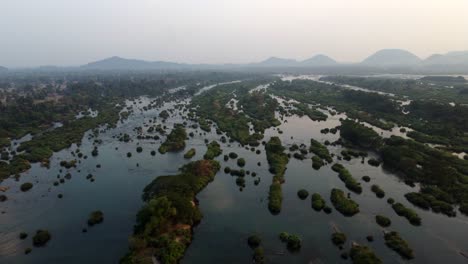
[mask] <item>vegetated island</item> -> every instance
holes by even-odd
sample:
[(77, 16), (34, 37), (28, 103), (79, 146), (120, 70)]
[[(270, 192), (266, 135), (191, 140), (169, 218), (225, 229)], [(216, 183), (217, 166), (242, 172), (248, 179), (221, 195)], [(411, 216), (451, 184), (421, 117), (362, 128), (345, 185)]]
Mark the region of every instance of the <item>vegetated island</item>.
[(289, 161), (288, 155), (284, 153), (285, 148), (282, 146), (281, 141), (278, 137), (272, 137), (265, 145), (267, 159), (270, 166), (270, 172), (274, 174), (272, 182), (270, 186), (269, 193), (269, 202), (268, 207), (271, 213), (278, 214), (281, 210), (282, 198), (282, 192), (281, 185), (284, 181), (284, 174), (286, 170), (286, 166)]
[(146, 203), (137, 215), (137, 221), (133, 235), (130, 239), (130, 244), (129, 251), (121, 260), (121, 264), (140, 263), (152, 263), (153, 256), (162, 263), (169, 264), (173, 264), (178, 263), (183, 256), (187, 247), (191, 243), (193, 231), (193, 226), (200, 222), (202, 217), (201, 212), (196, 204), (196, 194), (200, 192), (207, 184), (213, 180), (220, 167), (218, 161), (208, 160), (200, 160), (181, 166), (179, 175), (163, 176), (159, 176), (144, 189), (143, 199)]

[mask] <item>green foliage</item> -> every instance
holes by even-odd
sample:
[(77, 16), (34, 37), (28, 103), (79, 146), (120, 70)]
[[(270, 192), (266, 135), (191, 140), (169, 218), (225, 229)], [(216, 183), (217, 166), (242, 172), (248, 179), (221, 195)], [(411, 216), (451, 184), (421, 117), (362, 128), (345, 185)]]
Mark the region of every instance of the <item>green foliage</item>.
[(345, 234), (341, 232), (334, 232), (332, 235), (331, 239), (334, 245), (338, 246), (342, 246), (346, 242), (347, 238)]
[(218, 142), (216, 141), (212, 141), (212, 142), (208, 144), (208, 147), (206, 152), (204, 156), (204, 159), (213, 159), (216, 157), (217, 157), (222, 154), (222, 150)]
[(162, 143), (158, 150), (161, 154), (163, 154), (167, 152), (176, 152), (184, 149), (185, 147), (185, 141), (187, 137), (186, 131), (182, 124), (176, 124), (171, 132), (167, 137), (164, 143)]
[(367, 148), (374, 148), (380, 146), (381, 142), (381, 138), (374, 130), (356, 122), (348, 119), (343, 121), (340, 127), (340, 136), (348, 142), (356, 146)]
[(185, 160), (186, 159), (190, 159), (196, 154), (196, 150), (193, 148), (191, 148), (191, 149), (187, 151), (184, 155)]
[(30, 190), (33, 186), (33, 184), (29, 182), (27, 182), (22, 184), (21, 183), (20, 190), (24, 192), (25, 192)]
[(289, 234), (285, 232), (283, 232), (279, 234), (279, 237), (282, 242), (287, 243), (287, 246), (288, 250), (293, 251), (299, 251), (302, 245), (302, 241), (297, 235)]
[(335, 208), (336, 209), (341, 213), (346, 216), (352, 216), (357, 213), (359, 212), (359, 206), (356, 202), (352, 200), (347, 198), (342, 190), (334, 188), (331, 192), (331, 201)]
[(312, 208), (317, 211), (321, 211), (326, 206), (325, 201), (321, 196), (321, 195), (317, 193), (313, 193), (311, 197)]
[(312, 108), (307, 104), (302, 103), (298, 103), (294, 105), (294, 106), (298, 109), (294, 111), (294, 113), (300, 116), (307, 115), (311, 120), (316, 121), (323, 121), (327, 120), (328, 116), (322, 112), (314, 108)]
[(437, 213), (441, 213), (445, 214), (449, 216), (455, 216), (456, 214), (452, 205), (444, 201), (438, 199), (432, 195), (428, 193), (421, 193), (411, 192), (413, 193), (409, 193), (405, 194), (406, 199), (414, 205), (426, 210), (431, 209), (435, 212)]
[(303, 189), (302, 189), (298, 191), (297, 194), (300, 199), (303, 200), (307, 198), (309, 194), (307, 190)]
[(417, 226), (421, 225), (421, 219), (415, 211), (411, 209), (404, 206), (404, 205), (400, 203), (396, 203), (392, 205), (393, 210), (400, 216), (402, 216), (406, 218), (412, 225), (416, 225)]
[(351, 174), (342, 164), (336, 163), (332, 166), (333, 170), (339, 173), (339, 178), (344, 182), (346, 187), (350, 190), (354, 192), (359, 194), (362, 193), (362, 188), (359, 182), (355, 180), (353, 176)]
[(381, 189), (381, 187), (379, 185), (375, 184), (371, 186), (371, 191), (375, 193), (378, 198), (382, 198), (385, 197), (385, 193), (383, 189)]
[(254, 249), (260, 246), (261, 242), (261, 238), (257, 235), (253, 235), (249, 236), (247, 241), (249, 246), (253, 249)]
[(380, 264), (382, 263), (381, 259), (376, 256), (375, 254), (369, 247), (355, 244), (351, 247), (350, 254), (351, 259), (353, 264)]
[(241, 158), (237, 159), (237, 165), (240, 167), (244, 167), (246, 163), (246, 162), (244, 158)]
[(323, 160), (318, 156), (313, 156), (312, 159), (312, 166), (315, 170), (319, 170), (324, 164)]
[(102, 223), (104, 219), (103, 212), (99, 210), (98, 211), (94, 211), (90, 213), (89, 217), (87, 222), (89, 226), (91, 226)]
[(413, 251), (405, 240), (403, 240), (397, 232), (392, 231), (392, 232), (385, 233), (384, 237), (385, 241), (385, 244), (390, 248), (396, 252), (401, 256), (406, 259), (413, 259), (414, 255)]
[(388, 218), (384, 216), (380, 215), (376, 215), (375, 217), (376, 223), (382, 227), (387, 227), (391, 225), (391, 220)]
[(32, 239), (33, 241), (33, 245), (37, 247), (40, 247), (45, 245), (51, 238), (51, 237), (50, 233), (46, 230), (37, 230), (36, 234), (34, 235)]
[(282, 195), (281, 185), (284, 181), (284, 175), (286, 168), (286, 166), (289, 161), (288, 155), (284, 153), (285, 148), (282, 146), (281, 141), (278, 137), (272, 137), (265, 146), (266, 154), (267, 158), (270, 168), (270, 172), (275, 174), (271, 185), (269, 191), (269, 203), (268, 208), (273, 214), (277, 214), (281, 211)]
[(320, 158), (325, 160), (329, 163), (331, 163), (333, 161), (331, 156), (326, 146), (325, 146), (316, 140), (315, 139), (311, 139), (311, 145), (309, 150)]
[(179, 262), (191, 240), (191, 227), (196, 223), (200, 221), (202, 216), (200, 210), (194, 203), (195, 195), (203, 189), (207, 184), (213, 180), (220, 167), (218, 161), (208, 160), (200, 160), (187, 164), (180, 168), (180, 174), (171, 176), (159, 176), (155, 180), (145, 187), (143, 197), (146, 203), (137, 215), (137, 222), (132, 239), (133, 242), (129, 252), (121, 261), (121, 263), (139, 263), (151, 258), (150, 252), (154, 252), (154, 254), (161, 263), (166, 263), (175, 264)]

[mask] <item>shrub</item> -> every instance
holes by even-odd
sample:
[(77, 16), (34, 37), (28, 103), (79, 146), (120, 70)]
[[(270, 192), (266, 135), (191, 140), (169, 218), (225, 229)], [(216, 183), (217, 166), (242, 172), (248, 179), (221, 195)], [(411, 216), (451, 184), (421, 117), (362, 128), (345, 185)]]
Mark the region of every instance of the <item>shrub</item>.
[(371, 186), (371, 191), (375, 193), (378, 198), (383, 198), (385, 196), (385, 192), (377, 185), (375, 184)]
[(332, 203), (337, 210), (341, 213), (346, 216), (352, 216), (357, 213), (359, 212), (359, 205), (354, 201), (345, 197), (345, 195), (343, 191), (339, 189), (334, 188), (331, 192), (331, 199)]
[(406, 259), (410, 259), (414, 258), (413, 250), (409, 247), (408, 243), (400, 237), (400, 235), (396, 232), (389, 232), (384, 235), (385, 243), (388, 247), (396, 252), (401, 256)]
[(334, 232), (331, 238), (334, 245), (338, 246), (342, 246), (346, 242), (347, 238), (345, 234), (341, 232)]
[(364, 176), (363, 175), (362, 180), (366, 182), (370, 182), (371, 178), (368, 176)]
[(231, 159), (235, 159), (239, 156), (234, 152), (230, 152), (229, 155), (229, 156)]
[(21, 232), (19, 236), (20, 239), (23, 240), (27, 238), (28, 234), (24, 232)]
[(46, 230), (38, 230), (34, 236), (33, 239), (33, 245), (37, 247), (44, 246), (51, 238), (51, 237), (50, 233)]
[(237, 165), (241, 167), (244, 167), (246, 163), (244, 158), (239, 158), (237, 161)]
[(403, 204), (399, 203), (396, 203), (392, 205), (392, 207), (397, 214), (406, 218), (412, 225), (416, 225), (417, 226), (421, 225), (421, 219), (416, 212), (409, 208), (406, 208)]
[(368, 162), (369, 165), (377, 167), (380, 165), (380, 161), (379, 161), (375, 159), (369, 159)]
[(380, 215), (376, 215), (375, 218), (376, 221), (378, 225), (380, 225), (382, 227), (387, 227), (391, 225), (391, 220), (388, 218), (384, 216)]
[(98, 224), (103, 222), (103, 215), (102, 211), (97, 210), (99, 211), (94, 211), (89, 215), (88, 222), (87, 222), (89, 226), (94, 226), (92, 225)]
[(24, 192), (28, 191), (29, 190), (33, 187), (33, 184), (29, 182), (25, 182), (27, 183), (23, 183), (20, 187), (20, 190)]
[(358, 244), (354, 245), (353, 245), (350, 251), (350, 256), (354, 264), (380, 264), (382, 263), (381, 259), (376, 256), (375, 254), (369, 247), (365, 246), (357, 245)]
[(256, 235), (252, 235), (248, 237), (248, 241), (247, 241), (249, 246), (253, 249), (254, 249), (260, 246), (261, 242), (261, 238), (258, 236)]
[(141, 146), (138, 146), (136, 149), (137, 152), (140, 153), (144, 150), (143, 149)]
[(307, 190), (303, 189), (302, 189), (300, 190), (299, 190), (297, 194), (300, 199), (303, 200), (307, 198), (309, 194)]
[(312, 204), (312, 208), (317, 211), (321, 211), (325, 206), (325, 201), (321, 196), (321, 195), (317, 193), (313, 193), (311, 197)]
[(191, 148), (191, 149), (187, 151), (184, 155), (185, 160), (186, 159), (190, 159), (196, 154), (196, 150), (193, 148)]

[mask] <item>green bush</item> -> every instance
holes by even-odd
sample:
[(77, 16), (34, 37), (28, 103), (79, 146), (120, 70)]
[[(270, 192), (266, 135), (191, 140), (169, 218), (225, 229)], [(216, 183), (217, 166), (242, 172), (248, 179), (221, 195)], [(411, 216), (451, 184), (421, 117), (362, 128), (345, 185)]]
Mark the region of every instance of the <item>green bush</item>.
[(32, 239), (33, 239), (33, 245), (37, 247), (43, 246), (51, 239), (51, 235), (50, 234), (47, 230), (38, 230)]
[(315, 194), (312, 194), (311, 199), (312, 204), (312, 208), (317, 211), (321, 211), (325, 206), (325, 201), (321, 196), (321, 195), (317, 193), (313, 193)]
[(331, 192), (331, 200), (336, 210), (337, 210), (341, 213), (346, 216), (352, 216), (357, 213), (359, 212), (359, 206), (356, 202), (352, 200), (347, 198), (342, 190), (334, 188)]
[(392, 207), (397, 214), (406, 218), (412, 225), (416, 225), (417, 226), (421, 225), (421, 219), (416, 212), (409, 208), (406, 208), (403, 204), (399, 203), (396, 203), (392, 205)]
[(385, 243), (387, 246), (396, 252), (401, 256), (406, 259), (412, 259), (414, 258), (414, 254), (412, 249), (411, 249), (406, 241), (402, 239), (398, 233), (393, 231), (394, 232), (389, 232), (384, 234)]
[(376, 221), (378, 225), (380, 225), (382, 227), (387, 227), (391, 225), (391, 220), (388, 218), (384, 216), (380, 215), (376, 215), (375, 218)]
[(23, 183), (20, 187), (20, 190), (24, 192), (28, 191), (29, 190), (33, 187), (33, 184), (29, 182), (25, 182), (27, 183)]
[(385, 192), (377, 185), (375, 184), (371, 186), (371, 191), (375, 193), (378, 198), (383, 198), (385, 196)]
[(104, 219), (103, 214), (103, 212), (98, 210), (99, 211), (94, 211), (90, 214), (87, 222), (89, 226), (92, 226), (96, 224), (102, 223)]
[(375, 254), (369, 247), (355, 244), (357, 245), (353, 245), (350, 251), (350, 256), (353, 263), (354, 264), (380, 264), (382, 263), (381, 259), (376, 256)]
[(246, 163), (244, 158), (239, 158), (237, 161), (237, 165), (241, 167), (244, 167)]
[(247, 241), (249, 246), (253, 249), (254, 249), (260, 246), (261, 242), (261, 238), (257, 235), (253, 235), (249, 236)]
[(187, 151), (184, 155), (185, 160), (186, 159), (190, 159), (196, 154), (196, 150), (193, 148), (191, 148), (191, 149)]
[(307, 198), (309, 194), (307, 190), (303, 189), (302, 189), (300, 190), (299, 190), (297, 194), (300, 199), (303, 200)]
[(346, 242), (347, 238), (345, 234), (341, 232), (334, 232), (331, 238), (334, 245), (338, 246), (342, 246)]

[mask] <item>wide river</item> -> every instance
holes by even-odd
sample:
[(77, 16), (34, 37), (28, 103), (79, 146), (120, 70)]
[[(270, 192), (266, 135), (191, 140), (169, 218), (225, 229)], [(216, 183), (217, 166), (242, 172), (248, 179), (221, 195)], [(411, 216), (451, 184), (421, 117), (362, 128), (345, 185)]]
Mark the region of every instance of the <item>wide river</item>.
[[(331, 207), (329, 197), (331, 188), (347, 189), (329, 164), (315, 171), (309, 156), (305, 160), (290, 159), (283, 186), (283, 201), (281, 214), (274, 216), (268, 210), (268, 190), (273, 176), (268, 170), (264, 147), (260, 145), (261, 154), (257, 154), (234, 143), (221, 143), (216, 131), (200, 136), (201, 129), (192, 129), (188, 120), (187, 132), (194, 132), (195, 136), (187, 141), (187, 149), (194, 147), (198, 152), (192, 160), (201, 159), (206, 149), (204, 139), (219, 141), (225, 154), (234, 151), (247, 161), (245, 169), (256, 173), (261, 179), (260, 184), (254, 185), (254, 177), (246, 175), (246, 187), (240, 190), (233, 177), (220, 170), (213, 181), (197, 196), (204, 216), (201, 223), (194, 230), (194, 239), (182, 261), (183, 264), (202, 263), (251, 263), (252, 250), (247, 246), (246, 238), (255, 232), (262, 237), (267, 263), (346, 263), (340, 257), (340, 250), (332, 244), (330, 237), (335, 227), (348, 236), (347, 249), (352, 241), (370, 246), (385, 263), (468, 263), (460, 252), (468, 252), (468, 218), (460, 214), (452, 218), (416, 208), (404, 199), (404, 194), (418, 189), (405, 185), (394, 175), (378, 167), (362, 164), (360, 158), (340, 162), (363, 184), (363, 194), (351, 194), (352, 198), (359, 203), (361, 212), (353, 217), (344, 217), (334, 209), (330, 215), (312, 210), (310, 199), (301, 200), (296, 196), (299, 189), (320, 193)], [(184, 152), (150, 155), (150, 150), (157, 150), (162, 140), (138, 140), (134, 128), (147, 124), (164, 109), (172, 109), (175, 103), (166, 103), (162, 108), (145, 111), (141, 110), (152, 99), (143, 97), (133, 103), (129, 101), (128, 106), (134, 107), (134, 112), (128, 119), (111, 129), (103, 129), (96, 138), (102, 140), (97, 158), (90, 155), (95, 138), (90, 138), (91, 131), (84, 136), (80, 150), (90, 157), (81, 160), (76, 168), (67, 170), (59, 166), (59, 161), (74, 159), (71, 152), (77, 149), (76, 145), (54, 154), (49, 169), (34, 164), (31, 170), (22, 174), (18, 181), (11, 179), (3, 181), (0, 185), (10, 188), (4, 193), (9, 199), (0, 204), (0, 263), (117, 263), (126, 252), (137, 212), (143, 204), (141, 198), (143, 188), (157, 176), (176, 174), (179, 167), (189, 161), (183, 158)], [(265, 142), (272, 136), (279, 136), (286, 148), (295, 143), (310, 145), (310, 139), (335, 141), (340, 135), (320, 134), (321, 129), (334, 127), (340, 124), (340, 115), (336, 115), (323, 122), (312, 121), (307, 117), (291, 116), (277, 128), (270, 128), (265, 133)], [(383, 229), (376, 224), (374, 218), (376, 214), (382, 214), (392, 219), (392, 224), (387, 230), (397, 230), (415, 251), (415, 260), (403, 261), (400, 256), (385, 246), (383, 238)], [(422, 225), (418, 227), (410, 225), (407, 220), (396, 215), (386, 201), (389, 196), (415, 210), (422, 217)], [(299, 235), (302, 239), (302, 249), (296, 253), (289, 253), (277, 237), (283, 231)], [(31, 238), (36, 229), (48, 229), (53, 237), (46, 246), (41, 248), (32, 247)], [(95, 210), (103, 210), (104, 222), (83, 233), (89, 213)], [(185, 114), (175, 110), (165, 124), (170, 128), (176, 123), (181, 123)], [(379, 199), (369, 189), (372, 184), (379, 184), (386, 192), (385, 199)], [(58, 175), (62, 178), (69, 171), (73, 177), (58, 186), (52, 186)], [(127, 143), (121, 142), (116, 138), (121, 132), (130, 134), (133, 140)], [(21, 192), (18, 187), (25, 182), (31, 182), (35, 185), (29, 192)], [(223, 166), (237, 167), (234, 160), (224, 161), (222, 155), (217, 159)], [(30, 236), (24, 240), (19, 239), (19, 232), (27, 232)], [(360, 181), (363, 175), (371, 176), (371, 182), (367, 183)], [(339, 154), (342, 147), (329, 147), (332, 153)], [(28, 246), (34, 249), (28, 256), (23, 253)], [(92, 182), (85, 178), (91, 172), (96, 180)], [(367, 235), (374, 235), (374, 242), (366, 242)], [(143, 147), (143, 153), (135, 152), (138, 145)], [(127, 158), (126, 152), (133, 152), (132, 158)], [(64, 194), (60, 200), (57, 194)]]

